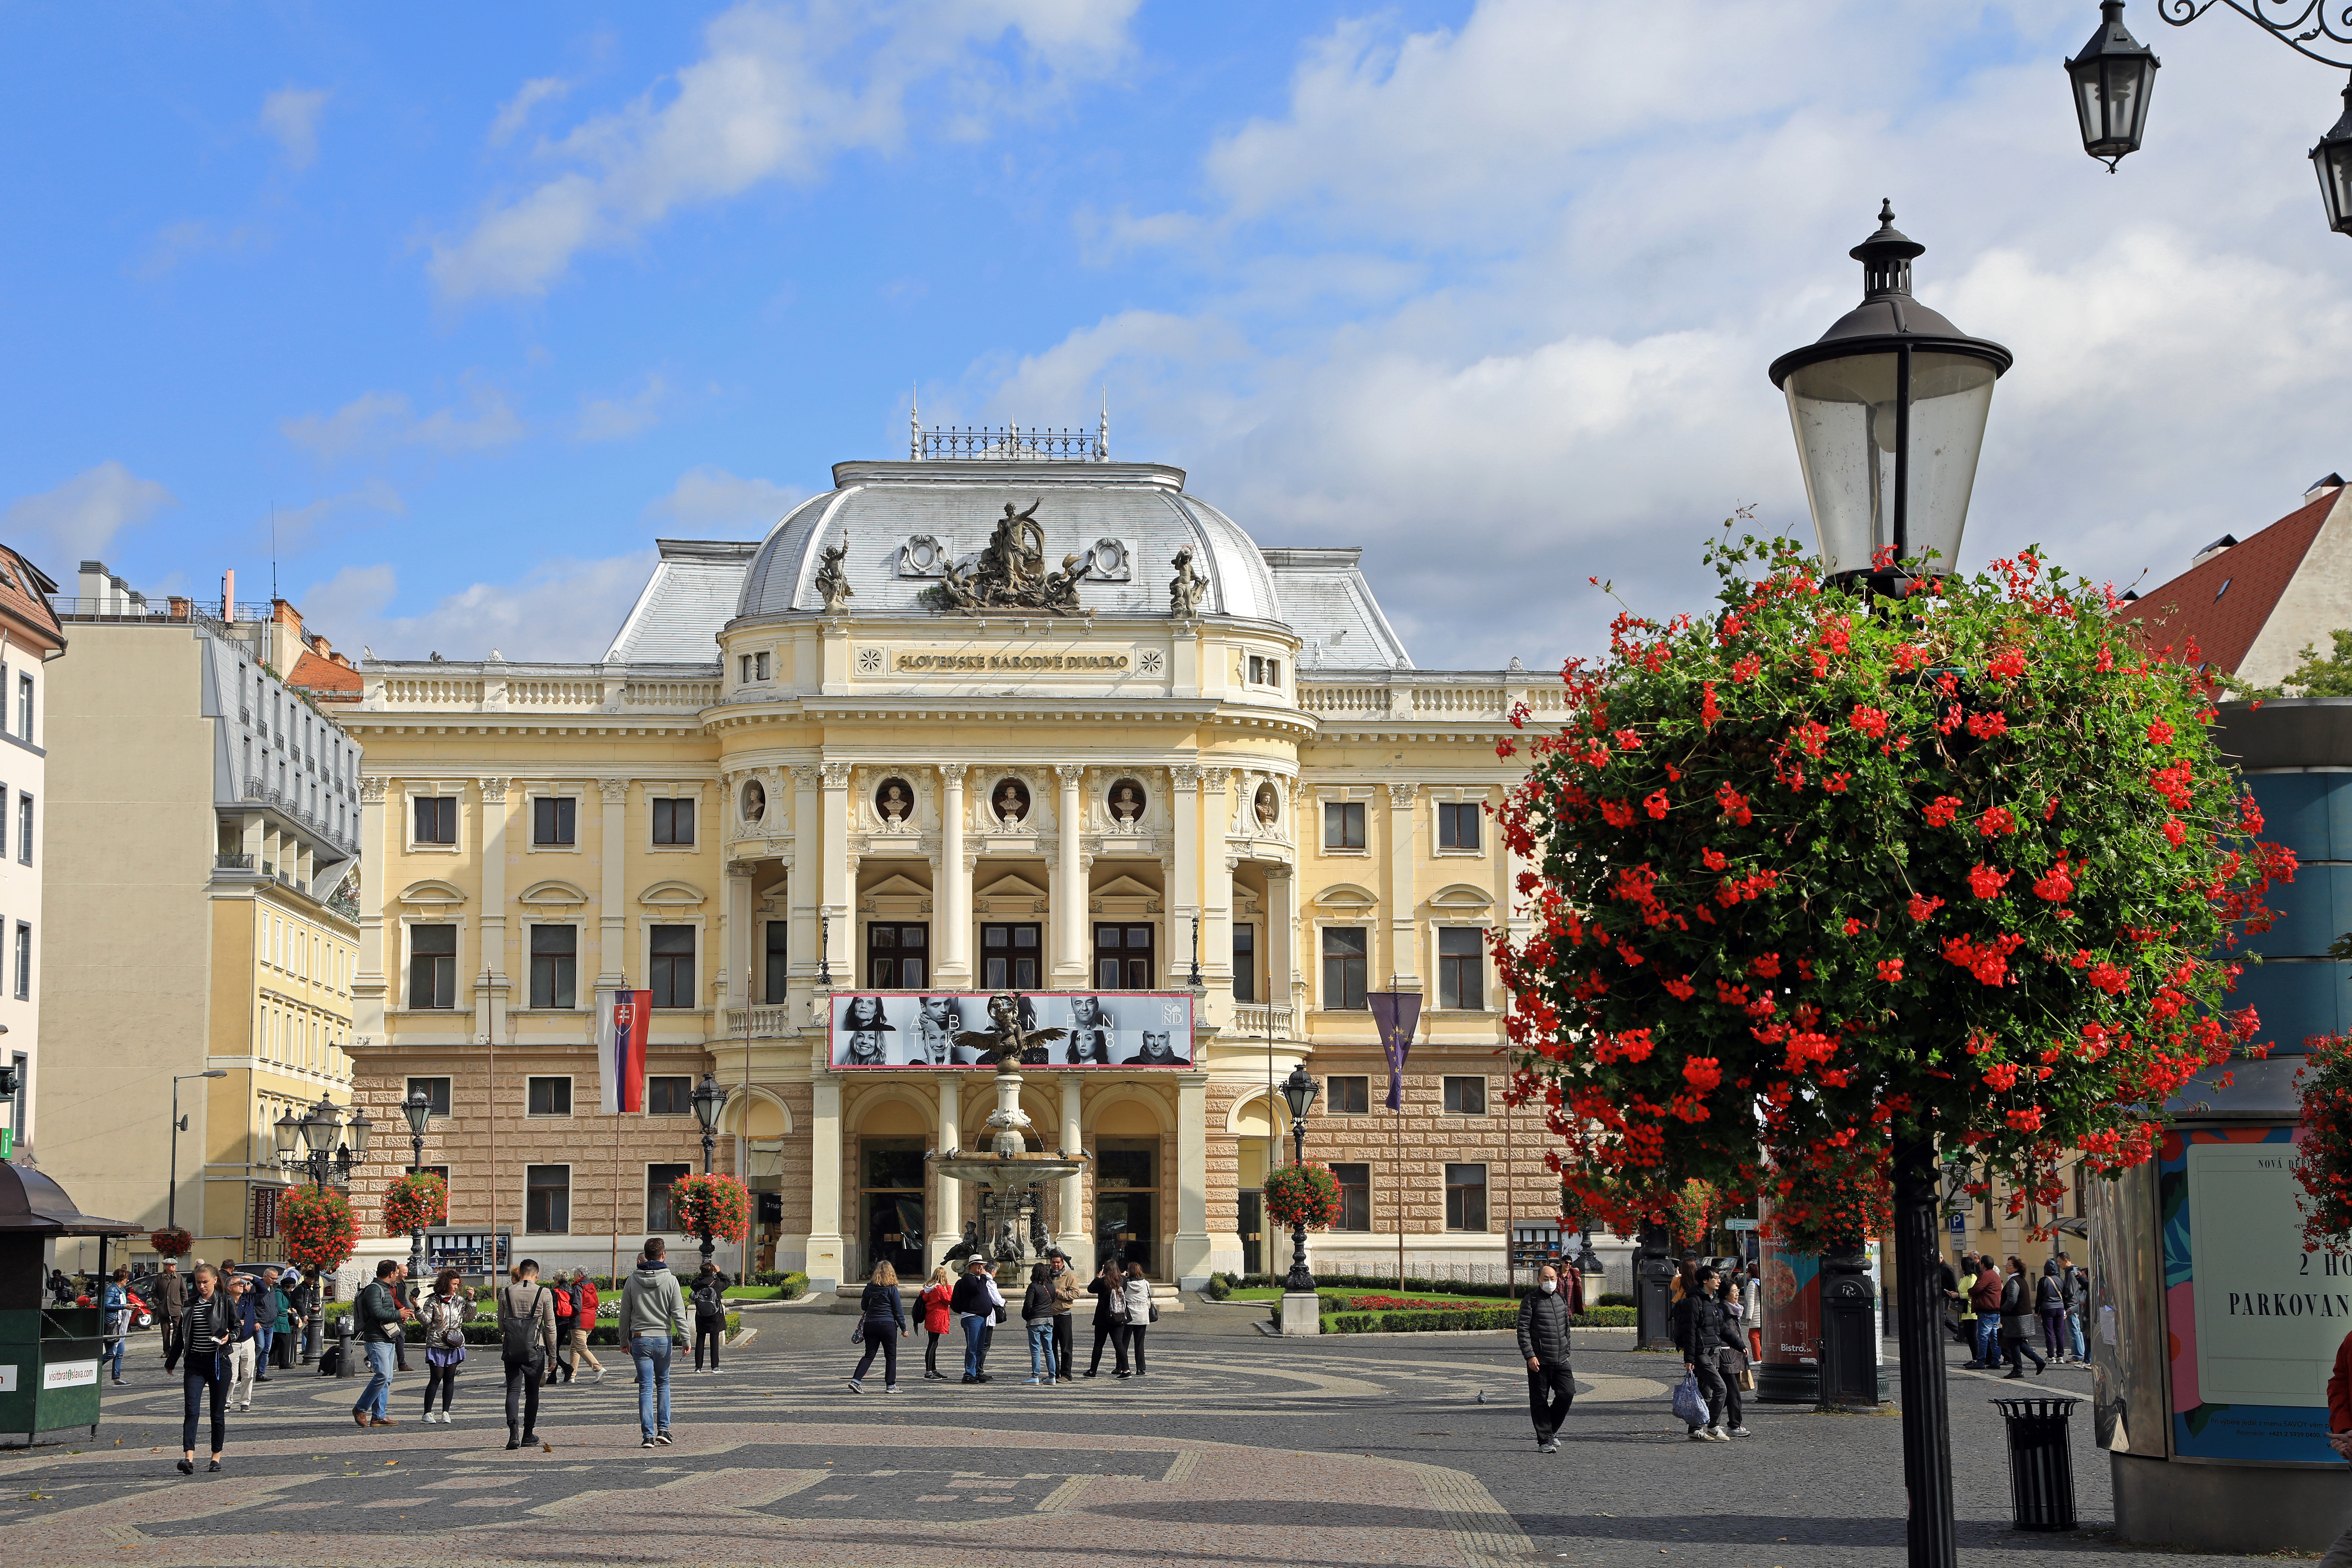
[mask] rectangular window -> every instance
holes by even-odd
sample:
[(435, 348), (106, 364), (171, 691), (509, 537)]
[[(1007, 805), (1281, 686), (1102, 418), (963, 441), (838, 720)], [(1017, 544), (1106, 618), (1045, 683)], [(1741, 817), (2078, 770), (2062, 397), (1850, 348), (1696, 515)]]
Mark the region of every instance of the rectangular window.
[(543, 796), (533, 799), (533, 845), (542, 847), (571, 847), (576, 843), (576, 799), (569, 796)]
[(30, 1000), (32, 987), (33, 936), (30, 923), (18, 922), (16, 927), (15, 978), (14, 994), (17, 1000)]
[(562, 1234), (569, 1231), (571, 1187), (569, 1165), (557, 1164), (526, 1166), (526, 1234)]
[(35, 701), (33, 677), (20, 673), (17, 684), (17, 730), (19, 738), (29, 744), (34, 741)]
[(33, 862), (35, 810), (34, 797), (20, 792), (17, 797), (17, 858), (20, 863), (30, 866)]
[(928, 973), (928, 924), (918, 922), (877, 921), (868, 922), (868, 986), (877, 989), (919, 989), (925, 984)]
[(1365, 826), (1366, 805), (1361, 802), (1326, 802), (1324, 807), (1324, 847), (1328, 849), (1363, 849), (1366, 844)]
[(431, 1114), (436, 1117), (448, 1117), (451, 1113), (451, 1079), (447, 1077), (409, 1077), (406, 1081), (403, 1098), (413, 1098), (420, 1089), (425, 1094)]
[(1041, 927), (1038, 923), (988, 923), (982, 924), (981, 948), (982, 984), (991, 991), (1034, 989), (1039, 978)]
[(695, 816), (696, 799), (692, 797), (672, 798), (662, 797), (652, 800), (653, 822), (653, 843), (661, 846), (692, 846), (695, 842)]
[(533, 1076), (527, 1079), (527, 1114), (532, 1116), (568, 1116), (572, 1114), (572, 1079), (569, 1077), (546, 1077)]
[(530, 928), (530, 1006), (533, 1008), (571, 1008), (576, 1005), (577, 928), (570, 925), (541, 925)]
[(2087, 1217), (2086, 1196), (2083, 1164), (2078, 1161), (2071, 1169), (2074, 1213), (2074, 1217)]
[(1364, 928), (1326, 927), (1322, 934), (1323, 977), (1321, 1005), (1326, 1009), (1366, 1009), (1369, 932)]
[(455, 846), (457, 839), (457, 799), (452, 796), (424, 796), (415, 799), (415, 841), (419, 844)]
[(763, 651), (753, 655), (753, 666), (754, 680), (766, 682), (771, 677), (771, 654)]
[(1447, 1163), (1444, 1168), (1446, 1228), (1450, 1231), (1486, 1231), (1486, 1165), (1475, 1163)]
[(1236, 1003), (1255, 1003), (1257, 998), (1255, 982), (1256, 969), (1255, 927), (1248, 924), (1237, 924), (1233, 927), (1233, 996)]
[(31, 1097), (29, 1084), (29, 1057), (27, 1053), (14, 1052), (12, 1058), (16, 1090), (10, 1112), (12, 1128), (16, 1144), (22, 1146), (28, 1117), (29, 1101)]
[(1095, 984), (1097, 989), (1150, 990), (1153, 984), (1155, 928), (1150, 924), (1097, 923), (1094, 926), (1096, 956)]
[(652, 1005), (658, 1008), (690, 1008), (696, 1005), (695, 927), (689, 926), (656, 925), (650, 929), (649, 987), (652, 994)]
[(1251, 655), (1248, 659), (1248, 680), (1250, 684), (1279, 686), (1281, 679), (1281, 662), (1279, 658)]
[(646, 1184), (645, 1211), (645, 1229), (652, 1234), (678, 1230), (670, 1203), (670, 1189), (674, 1183), (688, 1174), (690, 1167), (683, 1163), (649, 1164), (646, 1168)]
[(649, 1076), (646, 1079), (646, 1110), (647, 1114), (675, 1116), (690, 1114), (693, 1109), (691, 1097), (692, 1079), (685, 1075)]
[(1370, 1164), (1359, 1163), (1336, 1163), (1329, 1167), (1339, 1187), (1341, 1215), (1334, 1228), (1345, 1231), (1367, 1231), (1370, 1229)]
[(1482, 805), (1477, 802), (1441, 802), (1437, 803), (1438, 847), (1443, 849), (1475, 851), (1480, 847)]
[(1329, 1112), (1362, 1114), (1369, 1110), (1369, 1076), (1332, 1076), (1326, 1079), (1326, 1110)]
[(787, 1000), (789, 977), (788, 960), (789, 922), (785, 921), (765, 921), (765, 981), (764, 1000), (770, 1004), (779, 1004)]
[(415, 1009), (445, 1009), (454, 1007), (456, 992), (457, 928), (453, 923), (410, 926), (411, 970), (408, 1005)]
[(1486, 1114), (1487, 1081), (1484, 1077), (1447, 1076), (1443, 1079), (1444, 1112), (1450, 1115), (1482, 1116)]
[(1443, 928), (1438, 931), (1439, 1008), (1483, 1010), (1483, 931), (1472, 928)]

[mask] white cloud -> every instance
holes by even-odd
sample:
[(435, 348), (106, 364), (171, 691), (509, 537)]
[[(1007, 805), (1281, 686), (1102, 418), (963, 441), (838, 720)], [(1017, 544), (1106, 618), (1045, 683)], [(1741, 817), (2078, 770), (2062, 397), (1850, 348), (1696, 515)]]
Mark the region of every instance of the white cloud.
[(265, 231), (250, 225), (226, 226), (200, 218), (172, 224), (162, 229), (134, 271), (141, 278), (153, 279), (175, 270), (182, 262), (205, 254), (238, 255), (267, 246), (271, 237)]
[(476, 583), (421, 611), (395, 612), (399, 574), (391, 563), (344, 567), (328, 580), (305, 589), (301, 600), (306, 624), (345, 649), (371, 648), (378, 658), (424, 658), (435, 652), (459, 660), (485, 658), (494, 649), (510, 660), (589, 660), (603, 656), (653, 567), (655, 553), (645, 551), (601, 560), (553, 559), (541, 563), (514, 583)]
[(138, 525), (165, 508), (178, 505), (177, 500), (163, 483), (136, 477), (119, 460), (108, 460), (80, 472), (50, 490), (16, 500), (0, 518), (0, 532), (53, 577), (68, 584), (81, 560), (100, 557), (123, 529)]
[[(836, 154), (854, 149), (894, 150), (905, 138), (910, 96), (934, 89), (945, 101), (943, 132), (977, 137), (990, 122), (1040, 112), (1075, 79), (1099, 75), (1123, 58), (1134, 0), (913, 0), (853, 6), (827, 0), (738, 5), (705, 28), (706, 54), (623, 110), (593, 118), (541, 153), (571, 166), (520, 195), (491, 203), (466, 234), (436, 241), (428, 271), (446, 298), (540, 294), (560, 279), (581, 250), (625, 247), (678, 209), (724, 201), (771, 180), (813, 184)], [(1010, 37), (1017, 41), (1018, 71), (1001, 65), (990, 51)]]
[(682, 473), (672, 490), (646, 507), (648, 518), (663, 518), (695, 531), (763, 534), (811, 492), (800, 488), (779, 485), (763, 479), (739, 477), (719, 467), (704, 465)]
[(310, 167), (318, 157), (318, 122), (331, 94), (325, 89), (302, 89), (289, 84), (267, 95), (259, 118), (264, 131), (278, 142), (288, 164), (298, 171)]
[(638, 434), (658, 422), (663, 405), (669, 401), (673, 391), (659, 373), (649, 373), (635, 392), (617, 398), (583, 398), (581, 411), (574, 428), (574, 438), (585, 443), (624, 439)]
[(527, 79), (513, 98), (500, 106), (488, 134), (488, 141), (493, 146), (503, 145), (520, 130), (536, 108), (544, 103), (558, 101), (570, 91), (571, 84), (562, 79), (551, 77)]
[(419, 417), (405, 393), (365, 392), (329, 416), (305, 415), (282, 420), (278, 428), (287, 440), (313, 453), (320, 461), (332, 462), (360, 453), (416, 447), (444, 452), (479, 451), (520, 441), (529, 431), (504, 395), (491, 386), (476, 384), (465, 406), (447, 405)]
[(380, 478), (372, 478), (354, 490), (316, 499), (299, 506), (275, 508), (257, 521), (256, 543), (269, 543), (279, 555), (298, 552), (309, 547), (319, 527), (340, 515), (356, 511), (373, 511), (388, 515), (405, 515), (406, 507), (403, 497), (392, 484)]

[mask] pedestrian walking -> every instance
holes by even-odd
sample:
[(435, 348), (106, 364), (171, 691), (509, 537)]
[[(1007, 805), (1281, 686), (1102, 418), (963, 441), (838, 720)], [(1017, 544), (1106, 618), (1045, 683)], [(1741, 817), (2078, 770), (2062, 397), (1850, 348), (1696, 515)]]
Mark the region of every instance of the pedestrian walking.
[(543, 1380), (551, 1386), (569, 1381), (570, 1361), (576, 1319), (573, 1296), (559, 1268), (552, 1280), (542, 1283), (551, 1301), (554, 1317), (554, 1348)]
[(509, 1451), (539, 1440), (535, 1430), (541, 1388), (554, 1364), (557, 1347), (554, 1292), (541, 1283), (537, 1260), (526, 1258), (514, 1267), (509, 1282), (499, 1290), (497, 1304), (504, 1376)]
[[(720, 1372), (719, 1357), (725, 1327), (724, 1292), (729, 1279), (714, 1264), (706, 1258), (695, 1279), (690, 1295), (695, 1322), (694, 1344), (695, 1372), (703, 1373), (705, 1346), (709, 1352), (709, 1372), (715, 1375)], [(895, 1383), (895, 1346), (891, 1359), (891, 1381)], [(892, 1277), (895, 1299), (895, 1272)]]
[(427, 1423), (436, 1422), (434, 1402), (436, 1390), (440, 1395), (439, 1424), (450, 1424), (457, 1370), (467, 1357), (465, 1325), (476, 1313), (471, 1292), (463, 1287), (459, 1270), (446, 1267), (436, 1277), (419, 1310), (428, 1379), (424, 1397), (423, 1419)]
[(410, 1309), (402, 1303), (397, 1292), (405, 1267), (396, 1259), (385, 1258), (378, 1262), (375, 1279), (360, 1291), (352, 1308), (361, 1346), (370, 1369), (370, 1377), (352, 1412), (357, 1426), (397, 1425), (388, 1415), (390, 1391), (403, 1319), (410, 1315)]
[(155, 1283), (153, 1298), (161, 1321), (164, 1367), (167, 1374), (175, 1369), (181, 1352), (179, 1325), (188, 1301), (186, 1279), (179, 1273), (176, 1258), (167, 1258), (163, 1261), (161, 1276)]
[(627, 1347), (637, 1373), (642, 1448), (671, 1445), (669, 1373), (672, 1347), (685, 1343), (688, 1329), (683, 1292), (665, 1259), (666, 1244), (661, 1237), (649, 1237), (624, 1289), (620, 1329), (622, 1342)]
[(1057, 1380), (1056, 1349), (1054, 1333), (1054, 1321), (1056, 1310), (1052, 1264), (1042, 1260), (1033, 1267), (1023, 1303), (1022, 1313), (1028, 1340), (1031, 1360), (1031, 1374), (1023, 1386), (1051, 1385)]
[(945, 1381), (947, 1376), (937, 1369), (938, 1347), (942, 1337), (950, 1331), (953, 1321), (950, 1307), (953, 1290), (946, 1267), (935, 1268), (929, 1281), (918, 1299), (917, 1308), (927, 1336), (925, 1378)]
[[(2339, 1458), (2352, 1459), (2352, 1334), (2347, 1334), (2337, 1349), (2326, 1391), (2330, 1426), (2329, 1446)], [(2352, 1568), (2352, 1529), (2347, 1529), (2335, 1541), (2320, 1561), (2317, 1568)]]
[(1075, 1271), (1066, 1254), (1056, 1247), (1047, 1252), (1045, 1260), (1052, 1267), (1055, 1303), (1053, 1323), (1056, 1365), (1061, 1383), (1075, 1383), (1073, 1312), (1077, 1288)]
[(2023, 1361), (2030, 1358), (2036, 1363), (2036, 1375), (2046, 1374), (2047, 1362), (2029, 1342), (2035, 1327), (2032, 1288), (2028, 1282), (2021, 1258), (2013, 1255), (2009, 1258), (2010, 1271), (2003, 1283), (2000, 1304), (2000, 1341), (2013, 1379), (2023, 1377)]
[(1570, 1285), (1564, 1294), (1559, 1268), (1547, 1264), (1538, 1270), (1538, 1288), (1520, 1299), (1516, 1333), (1520, 1354), (1527, 1361), (1530, 1411), (1538, 1453), (1558, 1453), (1556, 1436), (1572, 1405), (1571, 1331), (1573, 1318), (1580, 1309), (1580, 1279)]
[(238, 1329), (228, 1351), (230, 1370), (228, 1397), (232, 1409), (240, 1413), (248, 1411), (257, 1371), (257, 1347), (262, 1318), (257, 1280), (241, 1274), (229, 1279), (229, 1310)]
[(110, 1364), (112, 1385), (123, 1386), (122, 1366), (132, 1314), (129, 1268), (118, 1268), (105, 1288), (102, 1301), (104, 1326), (102, 1360)]
[(1127, 1348), (1122, 1312), (1124, 1276), (1116, 1258), (1103, 1262), (1087, 1291), (1096, 1298), (1093, 1348), (1087, 1377), (1098, 1376), (1104, 1346), (1108, 1339), (1115, 1352), (1114, 1376), (1122, 1376), (1127, 1374)]
[(2088, 1361), (2084, 1324), (2088, 1282), (2086, 1272), (2076, 1268), (2069, 1254), (2062, 1251), (2058, 1255), (2061, 1270), (2062, 1301), (2067, 1341), (2073, 1362), (2081, 1363)]
[(180, 1338), (177, 1355), (184, 1364), (184, 1456), (176, 1467), (182, 1475), (193, 1475), (197, 1426), (203, 1400), (209, 1394), (211, 1450), (209, 1470), (219, 1471), (225, 1448), (226, 1371), (224, 1351), (236, 1339), (236, 1326), (225, 1294), (218, 1290), (218, 1278), (210, 1266), (199, 1263), (193, 1273), (194, 1290), (175, 1325)]
[(1675, 1341), (1707, 1406), (1706, 1424), (1689, 1426), (1688, 1435), (1694, 1441), (1728, 1441), (1736, 1432), (1745, 1433), (1738, 1391), (1724, 1375), (1725, 1352), (1744, 1358), (1745, 1350), (1719, 1294), (1720, 1276), (1711, 1266), (1699, 1268), (1691, 1293), (1670, 1308), (1669, 1322)]
[(1969, 1293), (1976, 1317), (1975, 1357), (1969, 1365), (1990, 1371), (2000, 1365), (2000, 1354), (1998, 1339), (2005, 1282), (1994, 1258), (1989, 1254), (1979, 1258), (1979, 1267)]
[(1125, 1267), (1121, 1292), (1126, 1334), (1126, 1347), (1131, 1364), (1131, 1373), (1119, 1373), (1139, 1378), (1146, 1375), (1145, 1334), (1156, 1310), (1150, 1300), (1150, 1280), (1141, 1262), (1130, 1261)]
[(2066, 1353), (2064, 1321), (2063, 1286), (2057, 1257), (2045, 1260), (2041, 1277), (2036, 1280), (2034, 1308), (2042, 1326), (2047, 1355), (2053, 1363), (2063, 1363)]
[(847, 1384), (851, 1392), (863, 1394), (862, 1383), (878, 1352), (885, 1358), (886, 1393), (899, 1393), (897, 1374), (898, 1340), (907, 1330), (895, 1267), (887, 1260), (876, 1264), (861, 1294), (859, 1331), (864, 1352)]
[(990, 1276), (989, 1260), (977, 1256), (970, 1258), (951, 1296), (950, 1308), (961, 1325), (966, 1343), (964, 1372), (961, 1381), (964, 1384), (983, 1384), (993, 1381), (984, 1371), (986, 1331), (1003, 1301)]
[(595, 1373), (595, 1382), (601, 1384), (604, 1377), (606, 1369), (589, 1346), (595, 1328), (600, 1299), (594, 1281), (584, 1269), (575, 1268), (572, 1279), (572, 1289), (574, 1300), (575, 1314), (572, 1347), (574, 1376), (579, 1363), (583, 1360)]

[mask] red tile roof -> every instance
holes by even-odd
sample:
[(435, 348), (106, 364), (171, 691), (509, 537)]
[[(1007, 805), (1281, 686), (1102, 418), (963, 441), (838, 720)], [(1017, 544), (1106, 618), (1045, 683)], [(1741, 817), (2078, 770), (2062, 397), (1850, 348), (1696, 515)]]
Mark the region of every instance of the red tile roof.
[(2279, 521), (2146, 594), (2123, 612), (2123, 619), (2142, 621), (2149, 647), (2172, 649), (2176, 657), (2184, 657), (2193, 641), (2197, 659), (2218, 672), (2234, 672), (2247, 655), (2303, 561), (2338, 497), (2332, 489)]
[(58, 585), (14, 549), (0, 544), (0, 616), (4, 616), (16, 635), (30, 637), (49, 647), (63, 648), (68, 639), (46, 595)]
[(305, 649), (285, 679), (285, 685), (310, 690), (330, 700), (339, 699), (358, 700), (363, 695), (363, 682), (357, 671)]

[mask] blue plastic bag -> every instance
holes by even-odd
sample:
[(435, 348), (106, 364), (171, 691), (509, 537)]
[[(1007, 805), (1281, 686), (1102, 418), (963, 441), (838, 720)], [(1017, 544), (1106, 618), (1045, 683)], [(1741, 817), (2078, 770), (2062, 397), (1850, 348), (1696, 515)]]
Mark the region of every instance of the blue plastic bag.
[(1688, 1426), (1696, 1427), (1705, 1426), (1709, 1421), (1709, 1411), (1696, 1383), (1695, 1374), (1687, 1373), (1675, 1389), (1673, 1395), (1674, 1413)]

